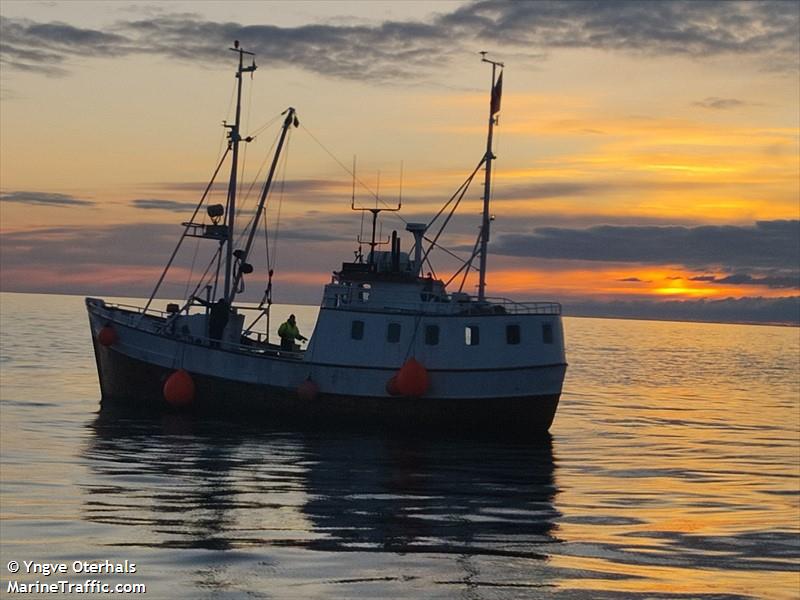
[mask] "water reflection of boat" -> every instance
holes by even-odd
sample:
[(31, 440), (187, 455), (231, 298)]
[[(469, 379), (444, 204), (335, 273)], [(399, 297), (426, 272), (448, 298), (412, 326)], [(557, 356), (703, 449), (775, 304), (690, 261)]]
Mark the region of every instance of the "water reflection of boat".
[[(559, 515), (552, 505), (555, 494), (552, 448), (549, 440), (536, 446), (516, 445), (473, 444), (455, 440), (414, 439), (360, 440), (348, 438), (332, 441), (318, 438), (307, 442), (308, 449), (316, 456), (325, 456), (325, 463), (307, 471), (307, 485), (312, 494), (302, 510), (317, 530), (327, 532), (329, 536), (313, 543), (312, 548), (361, 551), (367, 549), (387, 552), (542, 557), (538, 547), (553, 540), (554, 519)], [(354, 456), (369, 457), (366, 467), (363, 460), (353, 461)]]
[(287, 547), (330, 552), (422, 553), (441, 555), (494, 555), (536, 559), (554, 538), (556, 488), (552, 447), (549, 439), (535, 444), (448, 439), (289, 433), (227, 426), (222, 422), (194, 421), (177, 415), (146, 419), (119, 417), (104, 410), (90, 426), (91, 434), (84, 454), (90, 473), (85, 485), (84, 518), (89, 521), (127, 527), (118, 544), (146, 548), (246, 549)]

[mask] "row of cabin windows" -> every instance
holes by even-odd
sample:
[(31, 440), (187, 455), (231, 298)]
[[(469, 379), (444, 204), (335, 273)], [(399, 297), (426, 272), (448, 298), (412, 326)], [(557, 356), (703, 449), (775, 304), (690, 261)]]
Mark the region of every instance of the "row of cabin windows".
[[(465, 336), (465, 345), (476, 346), (480, 344), (480, 328), (475, 325), (467, 325), (464, 330)], [(506, 343), (510, 345), (519, 345), (521, 341), (521, 333), (520, 326), (516, 324), (508, 324), (506, 328)], [(439, 325), (426, 325), (424, 332), (425, 344), (432, 346), (439, 345)], [(401, 325), (397, 323), (388, 323), (386, 339), (388, 343), (399, 343), (401, 335)], [(364, 336), (365, 322), (360, 320), (353, 320), (351, 326), (351, 339), (356, 340), (362, 340)], [(542, 323), (542, 342), (548, 344), (553, 344), (553, 329), (551, 323)]]

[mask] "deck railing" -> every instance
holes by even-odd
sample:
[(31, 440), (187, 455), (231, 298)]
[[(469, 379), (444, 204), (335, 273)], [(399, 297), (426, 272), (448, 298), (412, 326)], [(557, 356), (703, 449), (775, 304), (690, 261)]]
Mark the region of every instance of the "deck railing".
[(455, 294), (443, 297), (431, 296), (426, 300), (421, 299), (417, 302), (405, 302), (393, 298), (390, 302), (376, 301), (371, 290), (349, 286), (328, 284), (323, 300), (322, 307), (346, 310), (407, 313), (418, 313), (442, 315), (477, 314), (518, 314), (561, 315), (561, 304), (554, 302), (518, 302), (507, 298), (493, 297), (480, 301), (476, 297), (465, 294)]
[(512, 314), (536, 314), (561, 315), (561, 304), (554, 302), (518, 302), (505, 298), (493, 297), (485, 299), (493, 306), (499, 306), (504, 308), (507, 313)]

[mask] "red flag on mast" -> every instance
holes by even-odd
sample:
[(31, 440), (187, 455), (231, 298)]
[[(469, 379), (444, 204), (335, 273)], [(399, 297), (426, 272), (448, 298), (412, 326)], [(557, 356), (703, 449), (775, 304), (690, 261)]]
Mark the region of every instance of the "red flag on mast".
[(502, 70), (492, 90), (491, 97), (491, 115), (493, 115), (500, 111), (501, 104), (502, 86), (502, 79), (503, 75)]

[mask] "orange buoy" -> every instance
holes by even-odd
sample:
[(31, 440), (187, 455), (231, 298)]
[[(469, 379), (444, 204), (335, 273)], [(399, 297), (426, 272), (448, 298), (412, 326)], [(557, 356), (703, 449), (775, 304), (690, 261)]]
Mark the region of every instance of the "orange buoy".
[(97, 340), (102, 346), (109, 347), (116, 343), (118, 340), (118, 335), (115, 329), (109, 324), (102, 327), (99, 331), (97, 336)]
[(170, 375), (166, 380), (163, 387), (163, 394), (166, 401), (172, 406), (177, 408), (188, 406), (193, 401), (195, 393), (195, 386), (191, 376), (185, 369), (179, 369)]
[(385, 389), (388, 394), (392, 396), (397, 396), (401, 395), (401, 394), (397, 387), (397, 375), (393, 375), (386, 383)]
[(299, 398), (304, 401), (312, 401), (316, 399), (319, 393), (319, 386), (309, 378), (300, 384), (297, 388), (297, 394)]
[(425, 394), (429, 386), (429, 379), (427, 371), (424, 366), (411, 356), (402, 366), (395, 376), (396, 388), (400, 395), (412, 397), (419, 397)]

